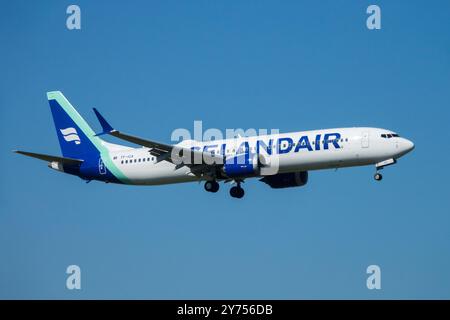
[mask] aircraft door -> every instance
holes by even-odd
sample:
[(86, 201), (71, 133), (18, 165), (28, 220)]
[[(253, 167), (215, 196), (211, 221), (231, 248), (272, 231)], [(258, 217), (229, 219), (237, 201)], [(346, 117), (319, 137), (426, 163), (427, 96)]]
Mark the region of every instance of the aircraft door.
[(368, 148), (369, 146), (369, 132), (366, 131), (362, 133), (361, 146), (363, 148)]
[(101, 156), (99, 159), (98, 167), (100, 176), (101, 175), (107, 174), (106, 173), (106, 168), (103, 162)]

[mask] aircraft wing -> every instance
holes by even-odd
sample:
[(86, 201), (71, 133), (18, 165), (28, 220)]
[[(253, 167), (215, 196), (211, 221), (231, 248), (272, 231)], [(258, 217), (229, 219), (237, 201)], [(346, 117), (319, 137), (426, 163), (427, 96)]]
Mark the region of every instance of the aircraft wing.
[(153, 155), (157, 157), (172, 151), (173, 147), (173, 146), (153, 141), (144, 139), (124, 133), (121, 132), (117, 130), (112, 130), (109, 134), (120, 139), (139, 145), (152, 149), (149, 152)]
[[(152, 149), (148, 152), (156, 157), (158, 162), (163, 160), (167, 160), (180, 166), (186, 165), (188, 166), (203, 165), (207, 164), (208, 165), (221, 164), (225, 163), (225, 158), (220, 155), (213, 155), (210, 153), (200, 151), (192, 150), (190, 148), (166, 144), (146, 139), (124, 133), (114, 129), (97, 110), (93, 108), (96, 115), (102, 127), (103, 132), (96, 135), (108, 134), (123, 140)], [(191, 158), (189, 162), (179, 163), (180, 159), (173, 159), (171, 155), (175, 148), (176, 155), (189, 155)]]

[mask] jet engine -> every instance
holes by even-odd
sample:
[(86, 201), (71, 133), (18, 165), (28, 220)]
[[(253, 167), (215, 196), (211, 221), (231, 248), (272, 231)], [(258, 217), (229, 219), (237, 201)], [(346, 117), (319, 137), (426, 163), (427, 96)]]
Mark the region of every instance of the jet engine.
[(296, 187), (306, 185), (308, 178), (308, 171), (300, 171), (302, 172), (285, 173), (281, 173), (274, 175), (266, 176), (259, 180), (267, 184), (272, 188), (281, 188)]

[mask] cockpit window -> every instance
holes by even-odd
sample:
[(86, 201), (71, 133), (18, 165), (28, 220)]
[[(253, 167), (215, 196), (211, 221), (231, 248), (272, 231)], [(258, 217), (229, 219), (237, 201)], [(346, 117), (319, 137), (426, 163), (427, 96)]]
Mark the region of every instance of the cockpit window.
[(381, 134), (381, 137), (384, 138), (389, 138), (387, 139), (395, 137), (399, 137), (399, 135), (394, 133), (390, 134), (392, 133), (387, 133), (389, 134)]

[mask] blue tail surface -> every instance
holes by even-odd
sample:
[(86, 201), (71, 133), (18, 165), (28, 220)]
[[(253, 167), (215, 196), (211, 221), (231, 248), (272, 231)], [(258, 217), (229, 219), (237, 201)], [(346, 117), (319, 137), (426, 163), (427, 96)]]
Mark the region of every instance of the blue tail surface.
[(96, 158), (101, 153), (97, 146), (102, 144), (100, 138), (96, 137), (94, 132), (61, 92), (57, 91), (48, 92), (47, 95), (54, 122), (62, 153), (64, 157), (87, 160), (90, 158)]
[(117, 167), (110, 155), (105, 142), (100, 139), (86, 122), (60, 91), (47, 92), (47, 96), (52, 114), (63, 157), (75, 159), (83, 160), (82, 164), (79, 170), (79, 176), (87, 180), (95, 179), (109, 182), (124, 183), (127, 179)]

